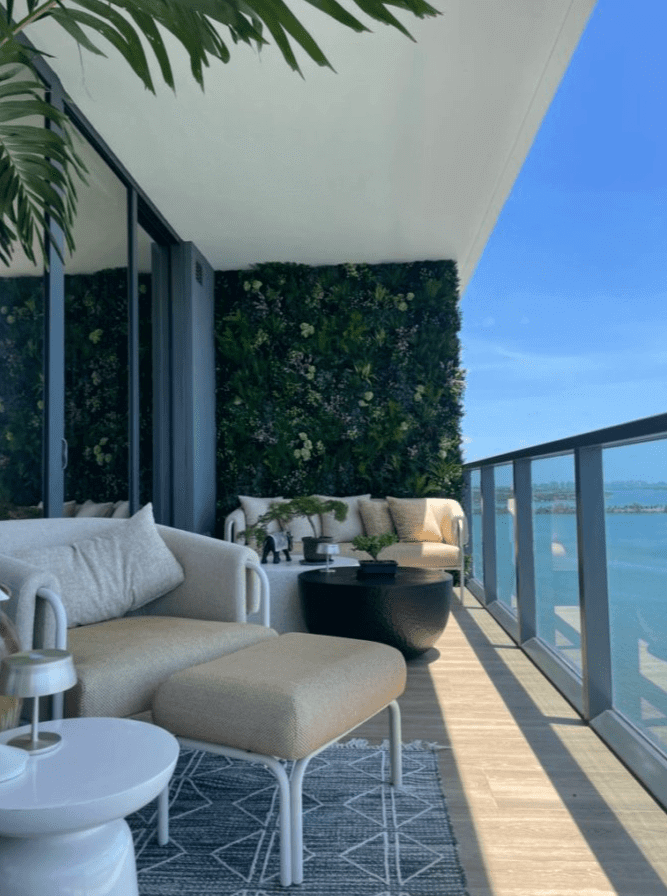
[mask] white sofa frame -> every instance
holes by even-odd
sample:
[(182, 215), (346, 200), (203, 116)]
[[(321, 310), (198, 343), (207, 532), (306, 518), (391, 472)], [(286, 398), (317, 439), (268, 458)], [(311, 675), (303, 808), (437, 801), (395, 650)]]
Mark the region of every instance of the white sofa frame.
[[(35, 621), (41, 613), (41, 606), (49, 606), (54, 614), (47, 634), (48, 644), (41, 645), (67, 649), (67, 614), (60, 595), (55, 589), (53, 576), (14, 558), (11, 552), (22, 546), (33, 547), (39, 543), (42, 535), (44, 544), (64, 544), (108, 531), (108, 527), (123, 524), (123, 520), (96, 518), (55, 518), (49, 519), (0, 521), (0, 581), (6, 581), (12, 591), (18, 593), (26, 579), (37, 582), (35, 590), (24, 596), (29, 610), (21, 614), (23, 629), (19, 631), (22, 649), (32, 649), (34, 645)], [(238, 553), (238, 562), (246, 569), (246, 585), (244, 589), (236, 588), (224, 606), (229, 621), (246, 623), (248, 616), (248, 588), (257, 587), (260, 624), (269, 628), (271, 611), (269, 581), (256, 553), (244, 547), (230, 545), (215, 539), (159, 525), (157, 530), (165, 540), (175, 540), (182, 555), (187, 555), (192, 548), (194, 558), (190, 566), (193, 571), (206, 555), (206, 550)], [(52, 697), (52, 717), (59, 720), (63, 714), (63, 694)], [(164, 615), (188, 616), (173, 604), (164, 610)], [(144, 609), (149, 613), (164, 600), (178, 602), (168, 594)], [(17, 597), (10, 599), (9, 612), (18, 613)], [(34, 596), (34, 607), (29, 606)]]

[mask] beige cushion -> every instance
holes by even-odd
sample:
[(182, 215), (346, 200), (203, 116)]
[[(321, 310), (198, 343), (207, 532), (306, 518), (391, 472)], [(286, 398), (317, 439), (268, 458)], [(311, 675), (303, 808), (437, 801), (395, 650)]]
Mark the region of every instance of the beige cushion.
[(383, 549), (380, 559), (396, 560), (399, 566), (406, 567), (441, 569), (447, 569), (458, 568), (460, 561), (460, 552), (458, 548), (443, 542), (428, 542), (400, 542)]
[(86, 500), (77, 510), (75, 515), (78, 517), (110, 517), (114, 508), (114, 502), (95, 503), (91, 500)]
[(403, 499), (387, 496), (388, 506), (400, 540), (410, 542), (438, 542), (443, 540), (439, 524), (428, 498)]
[(467, 521), (461, 505), (455, 499), (429, 499), (432, 503), (434, 511), (439, 520), (442, 534), (445, 541), (450, 544), (458, 546), (459, 540), (457, 521), (460, 519), (463, 526), (463, 544), (467, 543)]
[(299, 633), (291, 633), (240, 652), (178, 673), (159, 687), (153, 702), (153, 715), (156, 722), (177, 735), (287, 759), (301, 759), (378, 712), (404, 691), (407, 665), (399, 651), (387, 645), (367, 641)]
[(360, 513), (360, 501), (370, 499), (370, 494), (346, 497), (318, 496), (323, 500), (333, 500), (340, 501), (347, 505), (348, 510), (346, 518), (341, 522), (336, 521), (333, 511), (322, 515), (322, 535), (329, 537), (335, 542), (351, 542), (354, 537), (364, 534), (363, 522)]
[[(283, 496), (265, 498), (248, 496), (239, 496), (239, 500), (245, 516), (245, 524), (247, 528), (251, 527), (256, 525), (260, 517), (269, 510), (272, 503), (280, 502), (284, 500)], [(274, 532), (279, 530), (279, 525), (275, 522), (271, 522), (266, 526), (267, 532)], [(250, 539), (246, 538), (246, 544), (249, 544), (253, 548), (257, 547), (256, 539)]]
[(63, 508), (63, 517), (72, 518), (76, 516), (77, 509), (78, 505), (77, 505), (76, 501), (72, 500), (64, 503)]
[(172, 674), (182, 669), (275, 637), (276, 633), (271, 629), (256, 625), (160, 616), (137, 616), (118, 619), (95, 625), (79, 627), (68, 632), (68, 649), (72, 652), (78, 675), (78, 682), (65, 696), (66, 715), (71, 716), (127, 716), (150, 709), (152, 698), (159, 684)]
[(361, 499), (359, 503), (360, 515), (363, 523), (365, 534), (371, 536), (395, 532), (395, 527), (388, 506), (387, 501), (378, 499), (370, 500)]
[(58, 580), (60, 593), (68, 616), (68, 626), (85, 625), (121, 616), (131, 609), (137, 609), (178, 586), (184, 579), (183, 569), (161, 538), (154, 523), (152, 505), (148, 504), (129, 520), (120, 521), (102, 534), (64, 545), (15, 551), (15, 556), (34, 566), (51, 572)]
[(129, 506), (129, 500), (122, 500), (115, 503), (111, 515), (112, 518), (117, 519), (126, 519), (130, 517)]
[(294, 542), (301, 542), (304, 537), (318, 537), (321, 533), (321, 527), (319, 515), (314, 515), (313, 520), (315, 528), (315, 533), (308, 518), (304, 516), (296, 517), (288, 522), (287, 528), (291, 534)]

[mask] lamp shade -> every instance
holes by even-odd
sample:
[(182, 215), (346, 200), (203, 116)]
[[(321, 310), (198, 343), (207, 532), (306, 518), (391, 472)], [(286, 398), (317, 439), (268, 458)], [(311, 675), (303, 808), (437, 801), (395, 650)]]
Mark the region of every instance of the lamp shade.
[(59, 693), (69, 689), (77, 682), (77, 676), (71, 654), (67, 651), (55, 649), (41, 649), (16, 653), (3, 658), (0, 670), (0, 693), (18, 697), (37, 697)]

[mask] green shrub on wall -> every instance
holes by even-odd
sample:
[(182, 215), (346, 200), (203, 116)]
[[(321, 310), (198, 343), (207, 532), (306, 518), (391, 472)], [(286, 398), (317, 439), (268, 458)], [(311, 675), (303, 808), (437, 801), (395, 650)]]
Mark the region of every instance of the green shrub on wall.
[(454, 262), (419, 262), (404, 264), (317, 266), (275, 263), (260, 264), (249, 271), (216, 273), (216, 298), (218, 473), (218, 506), (220, 518), (236, 506), (238, 494), (294, 496), (309, 493), (341, 495), (369, 492), (376, 496), (459, 495), (461, 486), (460, 425), (463, 377), (459, 364), (459, 317), (457, 276)]

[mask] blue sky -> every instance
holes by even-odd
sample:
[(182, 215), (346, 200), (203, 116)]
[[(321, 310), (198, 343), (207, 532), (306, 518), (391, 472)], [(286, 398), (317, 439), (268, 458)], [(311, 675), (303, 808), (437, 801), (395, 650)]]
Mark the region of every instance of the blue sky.
[(667, 51), (667, 2), (663, 0), (600, 0), (462, 300), (463, 366), (468, 370), (463, 429), (467, 461), (667, 411)]

